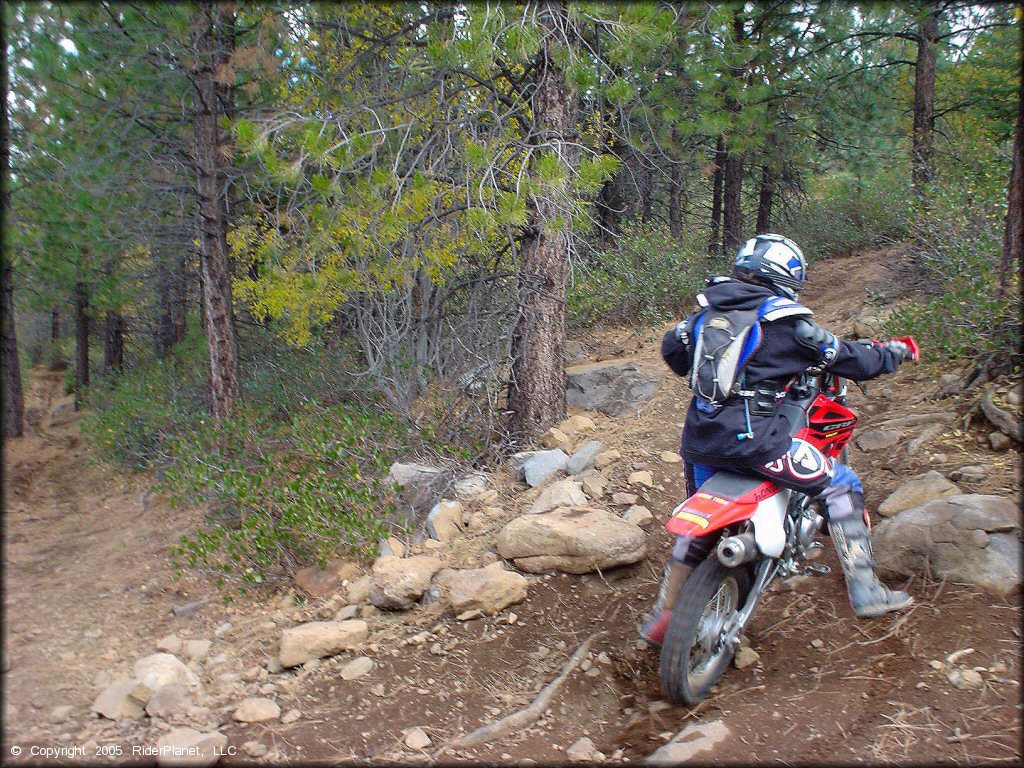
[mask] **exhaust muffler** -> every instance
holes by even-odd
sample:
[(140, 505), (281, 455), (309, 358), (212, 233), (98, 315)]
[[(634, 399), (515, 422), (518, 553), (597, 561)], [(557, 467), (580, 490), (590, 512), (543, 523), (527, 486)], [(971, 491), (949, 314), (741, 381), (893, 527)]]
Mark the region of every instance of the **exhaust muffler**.
[(727, 567), (733, 568), (752, 561), (758, 557), (759, 552), (754, 537), (752, 533), (744, 533), (721, 539), (717, 547), (717, 555), (721, 563)]

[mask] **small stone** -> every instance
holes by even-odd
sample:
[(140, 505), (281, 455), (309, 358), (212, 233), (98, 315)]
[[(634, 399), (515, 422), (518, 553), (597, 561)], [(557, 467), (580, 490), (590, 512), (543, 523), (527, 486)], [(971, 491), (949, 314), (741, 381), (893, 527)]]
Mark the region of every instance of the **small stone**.
[(621, 459), (621, 453), (615, 449), (609, 449), (598, 454), (595, 458), (595, 467), (601, 469)]
[(944, 665), (941, 661), (937, 660), (929, 660), (929, 666), (936, 670), (943, 670)]
[(71, 714), (74, 708), (70, 705), (59, 705), (51, 708), (48, 718), (51, 723), (60, 723), (66, 720)]
[(419, 727), (415, 727), (406, 732), (404, 742), (407, 747), (414, 750), (421, 750), (429, 746), (432, 742), (429, 736)]
[(738, 669), (742, 669), (755, 664), (759, 661), (759, 654), (751, 648), (747, 646), (740, 646), (737, 650), (733, 660), (734, 666)]
[(571, 441), (568, 435), (556, 427), (552, 427), (544, 433), (540, 440), (540, 445), (546, 449), (559, 449), (564, 452), (569, 453), (571, 449)]
[(385, 687), (383, 683), (379, 683), (369, 689), (372, 695), (379, 697), (384, 697), (386, 692)]
[(993, 450), (998, 451), (1003, 451), (1012, 446), (1012, 439), (1000, 431), (994, 431), (988, 435), (990, 444)]
[(261, 757), (267, 754), (269, 750), (268, 746), (261, 742), (255, 741), (248, 741), (243, 744), (243, 748), (247, 755), (256, 758)]
[(638, 505), (633, 505), (622, 515), (623, 519), (642, 528), (647, 528), (653, 523), (654, 517), (647, 507)]
[(375, 665), (372, 659), (365, 657), (359, 657), (347, 663), (341, 668), (340, 673), (343, 680), (352, 680), (366, 675), (373, 669)]
[(181, 652), (184, 657), (190, 660), (202, 660), (207, 656), (212, 645), (211, 640), (195, 639), (191, 639), (182, 641), (181, 648)]
[(301, 719), (302, 713), (297, 709), (293, 708), (284, 713), (281, 719), (282, 724), (291, 724)]
[(347, 590), (347, 596), (350, 603), (358, 605), (369, 601), (371, 578), (367, 575), (359, 578), (348, 585)]
[(153, 692), (146, 704), (145, 711), (150, 717), (161, 718), (169, 718), (186, 712), (194, 704), (190, 688), (180, 683), (171, 683), (160, 688)]
[(256, 697), (250, 697), (243, 700), (233, 714), (233, 720), (250, 723), (276, 720), (280, 717), (281, 711), (279, 705), (271, 699)]
[(232, 630), (232, 626), (231, 622), (225, 622), (218, 626), (214, 633), (215, 637), (222, 637)]
[(336, 573), (331, 571), (322, 569), (315, 565), (303, 568), (295, 573), (293, 580), (294, 586), (311, 597), (327, 597), (339, 587), (341, 582)]
[(566, 756), (570, 762), (596, 762), (605, 759), (605, 755), (597, 750), (595, 745), (589, 737), (582, 737), (568, 747), (565, 751)]
[(612, 495), (612, 503), (616, 505), (635, 505), (639, 497), (635, 494), (621, 492), (617, 492)]
[(653, 487), (654, 483), (651, 473), (645, 470), (632, 472), (628, 477), (627, 481), (630, 485), (648, 487)]
[(474, 619), (480, 618), (485, 614), (479, 609), (471, 609), (473, 610), (468, 610), (461, 613), (456, 616), (457, 620), (462, 621), (468, 621)]
[(984, 681), (980, 673), (972, 669), (958, 669), (951, 670), (947, 675), (947, 678), (951, 684), (960, 689), (980, 688), (984, 685)]
[(157, 641), (156, 646), (157, 650), (169, 654), (177, 654), (180, 650), (182, 646), (182, 640), (175, 634), (170, 634)]
[(820, 649), (824, 647), (824, 642), (819, 639), (813, 639), (810, 644), (814, 649)]
[(227, 744), (227, 738), (224, 734), (214, 731), (207, 733), (202, 733), (192, 728), (185, 727), (172, 729), (157, 741), (157, 764), (171, 766), (212, 766), (219, 760)]
[(356, 618), (358, 614), (360, 607), (354, 604), (350, 604), (343, 607), (335, 614), (334, 619), (336, 621), (344, 621)]
[(116, 682), (109, 686), (96, 698), (91, 707), (93, 712), (108, 719), (115, 720), (121, 720), (125, 718), (136, 719), (143, 717), (145, 705), (153, 690), (137, 680), (131, 679)]

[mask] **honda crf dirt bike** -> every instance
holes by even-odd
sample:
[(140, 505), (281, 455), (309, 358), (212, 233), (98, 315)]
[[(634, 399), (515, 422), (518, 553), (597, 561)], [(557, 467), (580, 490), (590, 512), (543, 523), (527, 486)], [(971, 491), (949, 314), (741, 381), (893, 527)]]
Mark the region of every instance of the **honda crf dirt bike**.
[[(674, 606), (661, 650), (660, 672), (662, 692), (675, 704), (696, 705), (719, 679), (731, 661), (762, 594), (776, 578), (801, 573), (820, 575), (831, 572), (827, 566), (811, 562), (823, 545), (813, 539), (824, 522), (807, 495), (777, 486), (769, 480), (722, 470), (710, 477), (695, 494), (676, 507), (665, 529), (674, 535), (717, 538), (717, 545), (688, 578)], [(847, 381), (827, 372), (813, 376), (803, 375), (790, 386), (780, 407), (792, 426), (792, 436), (816, 446), (823, 454), (846, 464), (847, 447), (858, 418), (845, 405)], [(895, 339), (906, 343), (917, 361), (920, 348), (911, 336)]]

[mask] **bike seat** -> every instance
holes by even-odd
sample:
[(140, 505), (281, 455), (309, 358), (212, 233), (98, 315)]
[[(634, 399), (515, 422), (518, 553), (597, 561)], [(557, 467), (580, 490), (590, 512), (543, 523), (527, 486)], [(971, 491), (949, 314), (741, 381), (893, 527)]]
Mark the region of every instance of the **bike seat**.
[(700, 491), (724, 498), (734, 500), (741, 498), (766, 482), (765, 478), (759, 478), (725, 470), (719, 470), (700, 486)]

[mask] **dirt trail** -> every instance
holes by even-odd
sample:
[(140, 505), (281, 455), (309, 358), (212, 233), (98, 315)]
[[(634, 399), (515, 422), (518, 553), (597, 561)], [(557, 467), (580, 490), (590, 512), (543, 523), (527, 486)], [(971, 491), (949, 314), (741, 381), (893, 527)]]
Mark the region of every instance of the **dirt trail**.
[[(906, 586), (919, 599), (907, 615), (857, 622), (851, 614), (833, 552), (823, 557), (834, 573), (768, 595), (747, 635), (761, 663), (728, 671), (714, 695), (693, 711), (660, 702), (656, 653), (636, 647), (636, 625), (653, 599), (669, 539), (656, 528), (649, 534), (651, 558), (636, 566), (581, 577), (556, 575), (532, 578), (528, 601), (491, 618), (461, 623), (437, 606), (370, 618), (372, 673), (358, 680), (342, 681), (337, 666), (353, 657), (345, 655), (296, 671), (246, 678), (255, 665), (265, 665), (282, 628), (326, 614), (322, 602), (282, 602), (275, 596), (251, 596), (228, 606), (213, 600), (188, 616), (174, 617), (171, 607), (215, 592), (197, 575), (175, 582), (167, 553), (179, 535), (196, 527), (198, 510), (172, 510), (164, 498), (147, 493), (148, 479), (126, 475), (92, 459), (80, 443), (69, 399), (60, 394), (60, 375), (35, 370), (28, 405), (35, 415), (29, 437), (5, 445), (5, 589), (4, 758), (13, 746), (42, 746), (121, 745), (153, 745), (167, 725), (159, 722), (99, 721), (87, 709), (100, 688), (168, 633), (215, 640), (211, 654), (226, 653), (222, 676), (208, 672), (213, 699), (209, 716), (239, 752), (223, 762), (241, 761), (243, 743), (257, 740), (270, 747), (264, 761), (426, 760), (451, 739), (529, 702), (587, 636), (599, 631), (588, 666), (573, 673), (545, 716), (524, 732), (495, 744), (446, 754), (445, 761), (564, 762), (565, 748), (586, 734), (610, 760), (640, 760), (689, 723), (721, 718), (732, 734), (707, 758), (719, 762), (1016, 762), (1020, 760), (1020, 596), (1001, 600), (958, 585), (914, 579)], [(642, 502), (662, 521), (684, 493), (679, 464), (661, 463), (659, 452), (676, 450), (688, 392), (684, 382), (670, 378), (636, 418), (596, 418), (598, 439), (623, 453), (610, 478), (618, 490), (633, 469), (651, 469), (656, 485)], [(965, 492), (1019, 496), (1020, 455), (994, 452), (978, 441), (983, 433), (949, 430), (921, 453), (853, 454), (873, 506), (909, 475), (979, 463), (991, 468), (984, 480), (960, 482)], [(907, 265), (896, 249), (817, 265), (805, 300), (821, 323), (847, 336), (870, 294), (898, 303)], [(888, 416), (953, 409), (953, 400), (934, 400), (943, 366), (908, 367), (850, 397), (866, 428)], [(663, 328), (638, 334), (613, 328), (592, 344), (594, 361), (628, 355), (660, 364), (657, 347)], [(297, 723), (243, 726), (230, 720), (235, 703), (257, 691), (302, 714)], [(972, 665), (997, 669), (980, 689), (955, 689), (929, 663), (968, 647)], [(434, 742), (420, 754), (402, 747), (403, 732), (419, 725)], [(511, 488), (499, 488), (511, 511)], [(480, 553), (467, 550), (463, 562), (473, 563)]]

